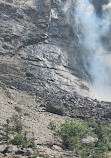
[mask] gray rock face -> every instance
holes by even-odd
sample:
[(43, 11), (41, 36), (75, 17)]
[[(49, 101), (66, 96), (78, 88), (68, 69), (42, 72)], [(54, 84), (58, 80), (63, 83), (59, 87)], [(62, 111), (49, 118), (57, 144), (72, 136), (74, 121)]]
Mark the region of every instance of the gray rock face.
[(102, 6), (108, 4), (109, 0), (92, 0), (92, 2), (96, 10), (96, 12), (100, 17), (102, 14)]
[(10, 86), (14, 86), (22, 90), (25, 90), (32, 93), (50, 93), (55, 92), (55, 94), (64, 93), (64, 91), (72, 95), (76, 91), (81, 94), (88, 95), (88, 90), (87, 85), (78, 78), (85, 78), (83, 65), (82, 62), (82, 58), (80, 53), (80, 49), (78, 43), (78, 38), (76, 34), (72, 28), (67, 24), (65, 16), (66, 16), (63, 10), (64, 5), (64, 1), (36, 0), (27, 0), (29, 1), (22, 0), (18, 1), (14, 0), (8, 1), (2, 1), (0, 3), (0, 34), (0, 57), (0, 78), (2, 81)]

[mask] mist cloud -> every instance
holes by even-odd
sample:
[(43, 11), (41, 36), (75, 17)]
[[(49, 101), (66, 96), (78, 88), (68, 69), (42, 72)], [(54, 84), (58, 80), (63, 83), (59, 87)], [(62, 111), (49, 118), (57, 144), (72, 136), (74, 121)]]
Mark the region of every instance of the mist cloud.
[[(68, 0), (63, 10), (64, 12), (68, 12), (68, 16), (71, 12), (71, 14), (73, 13), (69, 10), (72, 8), (72, 4), (76, 5), (74, 10), (73, 11), (74, 19), (76, 24), (80, 30), (78, 30), (79, 41), (82, 47), (85, 48), (86, 54), (87, 54), (85, 60), (86, 60), (84, 64), (87, 63), (89, 63), (87, 67), (87, 69), (92, 78), (91, 89), (92, 87), (93, 93), (99, 98), (97, 99), (111, 101), (111, 78), (110, 80), (111, 74), (111, 55), (110, 53), (106, 51), (101, 42), (101, 38), (105, 35), (106, 37), (110, 27), (110, 13), (109, 9), (111, 8), (111, 3), (108, 4), (103, 6), (103, 13), (101, 17), (96, 14), (96, 11), (92, 3), (91, 4), (91, 0)], [(84, 50), (82, 55), (84, 56)], [(65, 18), (69, 18), (69, 15), (68, 17)]]

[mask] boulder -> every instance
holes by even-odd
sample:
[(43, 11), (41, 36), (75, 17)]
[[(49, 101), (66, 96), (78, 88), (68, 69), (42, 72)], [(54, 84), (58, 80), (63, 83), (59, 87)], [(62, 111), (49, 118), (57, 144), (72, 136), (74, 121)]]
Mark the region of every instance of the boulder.
[(86, 145), (90, 144), (91, 143), (96, 143), (98, 140), (98, 138), (95, 138), (91, 136), (89, 136), (87, 137), (83, 139), (82, 138), (82, 143)]
[(60, 146), (54, 145), (53, 144), (52, 149), (55, 151), (61, 152), (62, 150), (62, 148)]
[(16, 150), (17, 152), (17, 147), (12, 145), (9, 145), (1, 152), (5, 154), (6, 153), (15, 154)]
[(34, 151), (30, 148), (28, 148), (25, 153), (26, 156), (30, 156), (34, 154)]

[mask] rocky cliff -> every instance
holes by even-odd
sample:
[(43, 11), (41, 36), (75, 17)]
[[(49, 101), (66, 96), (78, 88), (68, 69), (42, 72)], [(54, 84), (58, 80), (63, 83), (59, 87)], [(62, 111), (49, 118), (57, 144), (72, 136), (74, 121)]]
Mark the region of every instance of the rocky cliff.
[(82, 63), (82, 57), (80, 53), (80, 49), (78, 43), (78, 38), (76, 32), (72, 28), (67, 22), (63, 9), (65, 2), (45, 0), (41, 2), (41, 0), (15, 1), (15, 0), (9, 1), (0, 1), (0, 16), (1, 14), (0, 22), (0, 53), (1, 57), (0, 68), (0, 78), (4, 83), (22, 90), (25, 90), (31, 93), (55, 93), (60, 93), (65, 91), (71, 94), (76, 91), (79, 93), (88, 95), (88, 89), (85, 83), (79, 80), (79, 78), (85, 79), (84, 70)]
[[(62, 106), (70, 104), (69, 108), (72, 116), (77, 116), (82, 115), (80, 106), (86, 106), (89, 110), (85, 110), (89, 117), (92, 115), (96, 116), (95, 115), (92, 110), (95, 106), (96, 113), (100, 112), (100, 116), (104, 116), (104, 113), (108, 110), (102, 112), (97, 108), (98, 102), (88, 101), (86, 97), (90, 97), (91, 95), (87, 82), (89, 80), (90, 76), (85, 68), (84, 63), (83, 65), (84, 59), (79, 42), (78, 29), (73, 15), (73, 11), (75, 7), (75, 1), (70, 1), (73, 9), (66, 12), (66, 10), (68, 7), (67, 1), (61, 0), (62, 1), (38, 0), (27, 0), (29, 1), (21, 0), (1, 0), (0, 3), (0, 69), (0, 80), (11, 88), (20, 89), (18, 90), (26, 91), (30, 94), (41, 98), (44, 102), (46, 104), (50, 102), (54, 105)], [(100, 3), (94, 0), (93, 3), (96, 9), (97, 13), (101, 13), (101, 6), (108, 1), (103, 1)], [(92, 113), (89, 116), (89, 111)]]

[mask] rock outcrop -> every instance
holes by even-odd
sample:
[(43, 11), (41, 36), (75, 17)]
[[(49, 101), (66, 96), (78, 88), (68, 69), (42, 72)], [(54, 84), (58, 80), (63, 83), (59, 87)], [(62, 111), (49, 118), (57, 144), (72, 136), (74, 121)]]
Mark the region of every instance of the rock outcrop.
[(27, 0), (29, 1), (22, 0), (18, 1), (14, 0), (10, 1), (2, 0), (0, 3), (0, 40), (0, 79), (6, 84), (10, 86), (14, 86), (19, 89), (27, 91), (35, 94), (42, 93), (50, 93), (54, 92), (56, 94), (64, 93), (64, 90), (72, 95), (76, 91), (82, 95), (88, 95), (88, 86), (77, 77), (85, 78), (82, 62), (80, 51), (78, 44), (78, 38), (76, 34), (72, 28), (67, 23), (63, 9), (65, 1), (58, 2), (60, 1), (40, 0)]

